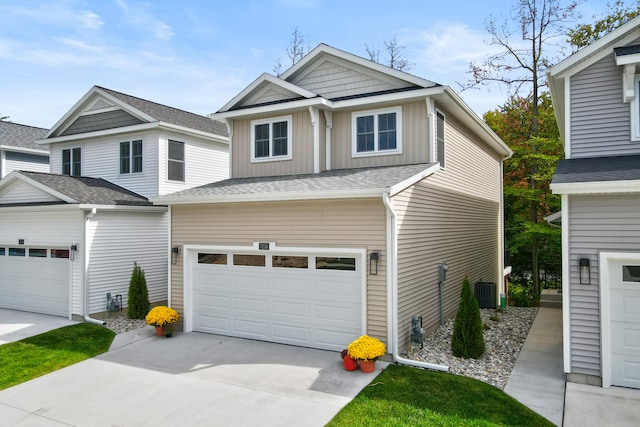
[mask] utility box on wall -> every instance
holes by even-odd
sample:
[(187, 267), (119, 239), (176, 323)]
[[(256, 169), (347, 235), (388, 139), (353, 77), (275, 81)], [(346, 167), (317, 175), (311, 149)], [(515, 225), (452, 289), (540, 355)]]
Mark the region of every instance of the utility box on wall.
[(488, 308), (495, 309), (497, 308), (496, 299), (496, 284), (487, 282), (476, 282), (474, 285), (474, 294), (478, 302), (479, 308)]

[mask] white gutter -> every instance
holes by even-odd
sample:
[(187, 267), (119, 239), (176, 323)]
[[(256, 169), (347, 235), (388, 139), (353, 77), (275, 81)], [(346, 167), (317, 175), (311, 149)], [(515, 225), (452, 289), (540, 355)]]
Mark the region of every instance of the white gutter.
[(97, 213), (97, 209), (93, 208), (85, 217), (84, 236), (84, 241), (83, 256), (84, 260), (83, 293), (83, 317), (86, 322), (105, 326), (107, 322), (91, 318), (88, 313), (89, 309), (89, 282), (88, 278), (89, 262), (89, 249), (88, 224), (92, 217)]
[(388, 256), (387, 281), (391, 283), (391, 309), (392, 313), (391, 320), (391, 328), (393, 336), (392, 341), (392, 354), (394, 362), (411, 366), (441, 371), (450, 371), (448, 366), (417, 361), (405, 358), (399, 355), (398, 330), (398, 295), (397, 272), (397, 250), (396, 219), (389, 193), (385, 192), (382, 196), (383, 201), (387, 209), (387, 252)]

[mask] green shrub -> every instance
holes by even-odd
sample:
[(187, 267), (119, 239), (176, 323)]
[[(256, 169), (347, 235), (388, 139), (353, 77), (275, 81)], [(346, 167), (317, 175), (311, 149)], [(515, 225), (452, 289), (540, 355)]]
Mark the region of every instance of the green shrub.
[(512, 286), (509, 291), (510, 297), (516, 307), (531, 307), (533, 304), (533, 300), (529, 292), (526, 288), (519, 286)]
[(483, 335), (483, 325), (477, 300), (473, 294), (468, 277), (465, 276), (460, 297), (460, 304), (455, 318), (454, 327), (452, 338), (452, 352), (455, 357), (472, 358), (477, 359), (485, 352), (485, 345)]
[(148, 291), (144, 271), (134, 261), (134, 266), (130, 282), (128, 294), (128, 317), (131, 319), (144, 319), (150, 308), (150, 304), (148, 298)]

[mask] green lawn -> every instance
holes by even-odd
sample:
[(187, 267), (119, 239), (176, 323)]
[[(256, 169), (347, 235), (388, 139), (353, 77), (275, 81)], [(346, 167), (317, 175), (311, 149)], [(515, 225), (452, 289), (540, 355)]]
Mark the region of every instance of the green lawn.
[(442, 372), (437, 372), (397, 365), (390, 365), (380, 374), (351, 402), (342, 409), (327, 426), (454, 426), (553, 426), (554, 424), (531, 410), (497, 388), (477, 380)]
[(114, 332), (101, 326), (87, 323), (79, 323), (57, 329), (15, 342), (0, 345), (0, 390), (4, 389), (54, 371), (105, 352), (108, 350), (115, 336)]

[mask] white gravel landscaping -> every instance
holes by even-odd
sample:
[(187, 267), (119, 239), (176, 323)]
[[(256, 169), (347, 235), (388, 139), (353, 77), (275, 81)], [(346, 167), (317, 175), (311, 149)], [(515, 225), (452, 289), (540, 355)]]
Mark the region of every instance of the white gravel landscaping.
[(503, 390), (506, 384), (537, 313), (537, 307), (508, 307), (502, 310), (480, 309), (483, 323), (489, 327), (484, 330), (485, 352), (481, 359), (466, 359), (453, 356), (451, 352), (451, 338), (453, 331), (454, 320), (450, 319), (430, 335), (423, 340), (423, 348), (415, 347), (409, 352), (408, 359), (449, 366), (451, 373), (477, 379)]

